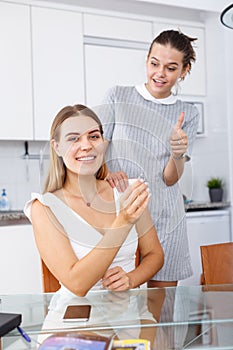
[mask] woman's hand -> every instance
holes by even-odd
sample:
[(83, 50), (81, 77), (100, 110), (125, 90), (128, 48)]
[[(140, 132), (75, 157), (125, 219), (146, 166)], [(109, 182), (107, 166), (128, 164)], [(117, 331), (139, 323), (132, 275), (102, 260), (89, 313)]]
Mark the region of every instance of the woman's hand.
[(108, 173), (108, 174), (105, 179), (107, 181), (108, 181), (112, 188), (116, 187), (119, 193), (120, 192), (124, 192), (128, 186), (128, 176), (122, 171), (118, 171), (120, 172)]
[(127, 274), (120, 266), (116, 266), (116, 267), (108, 269), (103, 277), (102, 282), (103, 287), (106, 289), (113, 291), (125, 291), (131, 288), (130, 279)]
[(170, 137), (170, 140), (171, 152), (175, 159), (180, 157), (187, 152), (188, 140), (187, 134), (183, 131), (182, 126), (182, 124), (184, 120), (184, 112), (182, 112), (174, 128)]
[(119, 217), (120, 217), (128, 224), (135, 224), (135, 223), (140, 217), (149, 203), (150, 193), (148, 186), (148, 184), (142, 180), (138, 179), (136, 182), (129, 186), (126, 190), (122, 195), (120, 199), (120, 212)]

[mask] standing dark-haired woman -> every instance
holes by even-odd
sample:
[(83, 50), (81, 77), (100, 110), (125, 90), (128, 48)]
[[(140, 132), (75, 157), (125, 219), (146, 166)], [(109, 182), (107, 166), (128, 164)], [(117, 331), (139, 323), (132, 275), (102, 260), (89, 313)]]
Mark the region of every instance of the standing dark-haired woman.
[[(165, 262), (163, 268), (148, 282), (151, 287), (175, 286), (179, 280), (185, 279), (192, 275), (192, 271), (188, 243), (183, 198), (179, 188), (178, 181), (183, 174), (185, 162), (189, 160), (192, 146), (197, 132), (199, 118), (198, 111), (194, 105), (180, 100), (172, 91), (180, 81), (184, 80), (186, 75), (190, 72), (192, 63), (195, 62), (195, 54), (192, 44), (195, 39), (175, 30), (168, 30), (160, 33), (153, 41), (148, 52), (146, 65), (147, 73), (147, 82), (138, 86), (116, 86), (110, 89), (100, 109), (99, 115), (103, 123), (105, 139), (109, 141), (107, 156), (108, 166), (111, 172), (106, 178), (112, 186), (120, 187), (124, 190), (127, 177), (134, 178), (141, 174), (147, 179), (152, 193), (152, 199), (149, 206), (152, 218), (165, 254)], [(117, 172), (120, 168), (122, 172)]]

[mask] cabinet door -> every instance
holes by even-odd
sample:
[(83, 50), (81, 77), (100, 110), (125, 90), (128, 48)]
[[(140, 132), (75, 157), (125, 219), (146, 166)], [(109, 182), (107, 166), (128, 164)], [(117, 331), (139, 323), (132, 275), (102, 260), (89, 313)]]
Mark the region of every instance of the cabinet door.
[(185, 280), (179, 282), (179, 285), (200, 285), (200, 278), (202, 270), (201, 259), (200, 246), (205, 245), (228, 242), (230, 241), (230, 219), (228, 211), (212, 211), (208, 213), (204, 212), (201, 214), (196, 214), (188, 213), (187, 222), (187, 230), (188, 234), (189, 246), (191, 258), (194, 274), (189, 278)]
[(146, 67), (145, 69), (147, 52), (146, 50), (126, 48), (112, 47), (103, 46), (85, 45), (85, 62), (86, 84), (86, 92), (87, 104), (93, 107), (99, 105), (103, 99), (104, 95), (108, 89), (115, 85), (133, 85), (145, 82), (146, 78)]
[(64, 106), (84, 102), (83, 52), (83, 43), (81, 14), (74, 12), (53, 9), (32, 7), (32, 34), (33, 56), (33, 68), (34, 104), (35, 140), (48, 140), (51, 123), (58, 111)]
[(186, 95), (205, 96), (206, 92), (206, 86), (205, 53), (205, 39), (204, 28), (177, 24), (178, 25), (172, 25), (168, 23), (159, 23), (155, 22), (154, 25), (154, 36), (156, 37), (161, 31), (166, 30), (172, 29), (177, 30), (181, 30), (185, 34), (191, 37), (198, 38), (193, 44), (194, 49), (196, 54), (196, 62), (192, 64), (192, 66), (190, 74), (187, 74), (184, 81), (180, 82), (180, 95)]
[(124, 40), (142, 42), (150, 42), (152, 38), (152, 22), (132, 19), (115, 17), (98, 15), (92, 14), (84, 14), (84, 35), (88, 36), (104, 38)]
[(18, 225), (14, 226), (4, 226), (0, 227), (0, 289), (2, 294), (15, 293), (38, 293), (42, 292), (42, 280), (40, 260), (39, 254), (34, 239), (33, 229), (31, 225)]
[(31, 50), (30, 27), (30, 19), (29, 6), (14, 4), (0, 2), (0, 41), (1, 45), (0, 66), (0, 75), (1, 79), (0, 90), (0, 104), (1, 114), (0, 119), (1, 123), (0, 132), (0, 139), (5, 140), (33, 139), (32, 96), (31, 65)]

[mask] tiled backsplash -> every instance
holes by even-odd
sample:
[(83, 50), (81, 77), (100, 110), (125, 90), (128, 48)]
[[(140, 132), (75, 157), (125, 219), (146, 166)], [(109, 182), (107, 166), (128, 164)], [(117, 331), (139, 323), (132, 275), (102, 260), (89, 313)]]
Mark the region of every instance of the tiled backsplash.
[(21, 210), (26, 202), (30, 197), (32, 192), (41, 191), (48, 165), (48, 159), (44, 159), (40, 162), (40, 156), (49, 153), (49, 147), (47, 142), (29, 142), (29, 155), (38, 156), (38, 159), (33, 159), (37, 157), (31, 157), (32, 159), (23, 159), (23, 155), (25, 154), (24, 141), (0, 141), (0, 160), (1, 164), (0, 181), (0, 190), (5, 187), (12, 210)]

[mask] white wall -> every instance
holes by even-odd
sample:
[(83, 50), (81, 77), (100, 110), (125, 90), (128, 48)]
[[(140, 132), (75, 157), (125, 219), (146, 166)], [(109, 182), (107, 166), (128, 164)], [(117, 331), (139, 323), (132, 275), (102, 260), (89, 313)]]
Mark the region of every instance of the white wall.
[(228, 139), (229, 143), (229, 165), (230, 169), (229, 176), (230, 174), (231, 192), (231, 198), (233, 198), (233, 136), (232, 138), (233, 132), (233, 71), (232, 67), (233, 51), (233, 30), (226, 27), (224, 27), (224, 40), (225, 52), (226, 52), (224, 65), (225, 69), (226, 80), (224, 83), (225, 89), (224, 89), (227, 99), (227, 112), (229, 128), (229, 135)]
[[(227, 103), (228, 99), (232, 101), (232, 90), (230, 86), (228, 90), (226, 88), (226, 82), (228, 74), (225, 68), (225, 61), (228, 54), (224, 37), (225, 27), (220, 23), (218, 14), (214, 13), (209, 13), (205, 15), (206, 33), (206, 56), (209, 58), (206, 60), (207, 82), (207, 95), (204, 114), (205, 114), (206, 133), (206, 137), (197, 138), (193, 149), (192, 164), (188, 164), (183, 181), (188, 188), (187, 183), (190, 183), (190, 173), (193, 172), (193, 189), (189, 193), (188, 197), (192, 191), (191, 198), (198, 201), (209, 200), (208, 191), (205, 185), (208, 178), (212, 176), (218, 176), (223, 178), (225, 183), (225, 189), (224, 198), (230, 200), (231, 185), (229, 175), (230, 168), (229, 165), (228, 125), (228, 107)], [(228, 59), (230, 68), (230, 57)], [(227, 97), (227, 91), (230, 93)]]
[[(225, 68), (226, 80), (225, 91), (227, 98), (227, 112), (229, 129), (228, 130), (228, 134), (229, 156), (229, 172), (230, 192), (230, 199), (233, 203), (233, 136), (232, 138), (233, 132), (233, 85), (232, 87), (233, 77), (232, 61), (233, 55), (233, 30), (226, 27), (224, 27), (224, 41), (226, 53), (225, 58), (225, 65), (224, 63)], [(233, 220), (231, 220), (232, 230), (233, 233)], [(233, 215), (233, 213), (230, 214)]]

